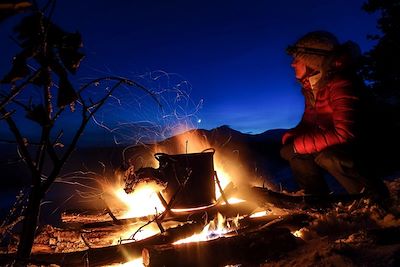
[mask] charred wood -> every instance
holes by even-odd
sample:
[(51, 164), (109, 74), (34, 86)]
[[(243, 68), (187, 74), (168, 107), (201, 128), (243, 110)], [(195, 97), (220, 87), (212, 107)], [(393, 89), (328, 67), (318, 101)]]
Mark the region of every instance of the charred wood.
[(306, 195), (302, 196), (292, 195), (281, 193), (270, 190), (266, 188), (258, 187), (252, 187), (248, 195), (249, 200), (251, 199), (257, 203), (262, 206), (268, 204), (272, 204), (278, 207), (290, 209), (299, 208), (311, 207), (312, 208), (327, 208), (331, 207), (335, 204), (340, 202), (344, 203), (348, 203), (353, 201), (358, 200), (365, 196), (364, 194), (340, 194), (322, 195), (318, 196), (314, 195)]
[(314, 219), (313, 217), (305, 213), (292, 213), (294, 214), (276, 215), (268, 215), (266, 216), (253, 218), (249, 217), (239, 220), (241, 226), (237, 233), (253, 232), (256, 231), (261, 231), (269, 227), (284, 227), (289, 229), (292, 231), (300, 229), (300, 228), (308, 226)]
[[(153, 236), (139, 241), (106, 247), (89, 249), (77, 252), (63, 253), (51, 253), (35, 254), (31, 255), (31, 263), (44, 265), (55, 264), (62, 266), (99, 266), (112, 264), (126, 262), (126, 256), (128, 255), (133, 258), (140, 257), (141, 252), (144, 247), (149, 246), (174, 242), (192, 235), (192, 233), (202, 229), (203, 224), (186, 224), (178, 227), (168, 229), (164, 233)], [(10, 254), (0, 259), (0, 265), (8, 263), (16, 256)]]
[[(166, 214), (162, 221), (171, 221), (186, 222), (192, 220), (197, 220), (205, 214), (210, 217), (212, 217), (219, 212), (226, 217), (233, 217), (239, 215), (247, 215), (251, 213), (257, 206), (247, 202), (243, 202), (229, 205), (214, 205), (202, 208), (202, 209), (176, 211), (172, 210)], [(110, 220), (106, 221), (102, 221), (87, 223), (74, 223), (70, 215), (64, 215), (69, 217), (69, 221), (63, 223), (63, 228), (74, 229), (83, 229), (98, 228), (111, 227), (117, 225), (124, 225), (136, 223), (141, 222), (146, 222), (151, 220), (153, 216), (147, 216), (135, 218), (119, 219), (118, 222), (112, 221)], [(93, 221), (99, 215), (93, 214)]]
[(400, 226), (391, 226), (393, 227), (371, 229), (367, 232), (367, 236), (369, 236), (373, 242), (379, 245), (387, 245), (400, 244)]
[(170, 244), (162, 245), (149, 246), (143, 249), (142, 256), (145, 266), (172, 266), (176, 267), (183, 266), (222, 266), (230, 264), (245, 264), (245, 265), (261, 263), (268, 259), (275, 258), (282, 254), (295, 248), (297, 244), (297, 239), (285, 228), (269, 228), (264, 230), (228, 237), (223, 237), (205, 242), (193, 242), (184, 244), (174, 245)]

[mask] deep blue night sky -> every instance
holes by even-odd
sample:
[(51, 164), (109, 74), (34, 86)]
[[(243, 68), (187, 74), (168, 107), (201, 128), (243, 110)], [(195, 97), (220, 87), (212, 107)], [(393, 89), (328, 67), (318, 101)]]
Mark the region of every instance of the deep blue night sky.
[[(254, 0), (241, 1), (231, 0), (215, 1), (152, 0), (146, 1), (58, 0), (53, 19), (62, 27), (70, 31), (78, 30), (82, 33), (86, 57), (81, 66), (78, 76), (73, 78), (77, 83), (83, 78), (97, 77), (109, 74), (124, 76), (146, 82), (146, 78), (137, 78), (148, 73), (160, 74), (162, 71), (170, 74), (171, 85), (164, 81), (152, 86), (175, 86), (180, 81), (187, 81), (193, 106), (202, 103), (201, 108), (196, 114), (194, 127), (210, 129), (225, 124), (243, 132), (259, 133), (269, 129), (293, 127), (299, 120), (304, 106), (299, 86), (296, 82), (290, 64), (291, 58), (285, 54), (285, 48), (306, 32), (323, 29), (335, 33), (342, 42), (350, 39), (359, 43), (364, 52), (374, 44), (366, 38), (367, 34), (376, 33), (376, 17), (361, 10), (363, 0), (351, 0), (266, 1)], [(129, 108), (121, 107), (111, 118), (123, 122), (138, 120)], [(9, 59), (12, 54), (11, 43), (8, 39), (0, 45), (1, 50), (6, 49)], [(1, 76), (8, 62), (2, 51)], [(101, 129), (92, 127), (89, 132), (103, 134)], [(7, 30), (7, 22), (1, 31)]]

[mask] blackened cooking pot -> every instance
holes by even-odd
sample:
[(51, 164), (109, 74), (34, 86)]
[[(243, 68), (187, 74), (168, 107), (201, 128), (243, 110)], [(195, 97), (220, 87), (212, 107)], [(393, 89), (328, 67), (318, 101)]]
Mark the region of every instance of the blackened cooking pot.
[(201, 153), (178, 154), (172, 155), (162, 153), (158, 153), (154, 155), (159, 162), (159, 166), (158, 170), (161, 177), (160, 178), (168, 183), (166, 189), (162, 193), (168, 204), (179, 189), (179, 193), (177, 194), (172, 208), (192, 208), (211, 205), (215, 202), (215, 192), (214, 171), (213, 156), (215, 151), (212, 149), (208, 149)]

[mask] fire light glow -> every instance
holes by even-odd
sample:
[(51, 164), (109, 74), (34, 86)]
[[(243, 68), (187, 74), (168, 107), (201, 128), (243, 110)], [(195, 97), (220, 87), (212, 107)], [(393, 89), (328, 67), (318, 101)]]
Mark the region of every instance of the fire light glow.
[(259, 211), (261, 212), (257, 212), (250, 215), (250, 218), (254, 218), (266, 216), (267, 215), (267, 211)]
[[(183, 125), (180, 131), (185, 133), (176, 136), (177, 138), (176, 142), (175, 147), (162, 146), (162, 145), (156, 147), (154, 153), (159, 152), (170, 154), (194, 153), (198, 153), (206, 150), (212, 147), (208, 140), (202, 135), (195, 131), (191, 131)], [(221, 152), (217, 151), (214, 156), (214, 168), (217, 174), (218, 180), (222, 189), (225, 189), (228, 184), (232, 181), (232, 173), (235, 173), (235, 175), (241, 175), (236, 168), (235, 172), (229, 171), (231, 166), (224, 165), (223, 162)], [(220, 199), (221, 193), (218, 185), (216, 182), (215, 187), (215, 193), (216, 199)]]
[[(227, 185), (231, 182), (231, 179), (228, 173), (227, 174), (217, 161), (215, 164), (215, 168), (217, 171), (217, 173), (218, 179), (222, 189), (225, 189)], [(221, 193), (219, 188), (217, 184), (215, 186), (215, 191), (216, 199), (218, 199), (221, 195)]]
[[(138, 241), (152, 236), (160, 232), (159, 228), (157, 227), (155, 223), (150, 223), (152, 224), (146, 225), (147, 226), (141, 228), (140, 231), (136, 231), (143, 225), (135, 225), (124, 231), (119, 237), (120, 239), (125, 240), (123, 243)], [(121, 241), (118, 239), (113, 243), (117, 244)], [(132, 238), (133, 233), (134, 237)]]
[[(235, 204), (245, 202), (245, 200), (239, 198), (231, 197), (233, 198), (229, 198), (228, 201), (229, 204)], [(222, 205), (224, 205), (227, 203), (223, 202)]]
[(157, 195), (160, 189), (154, 186), (150, 185), (144, 185), (137, 188), (132, 194), (128, 194), (121, 188), (115, 189), (114, 193), (120, 201), (126, 205), (128, 209), (122, 216), (122, 218), (128, 218), (141, 217), (154, 214), (163, 212), (165, 209)]
[(143, 261), (141, 257), (136, 259), (135, 259), (122, 264), (112, 265), (109, 266), (112, 267), (110, 266), (114, 267), (144, 267)]
[(297, 230), (290, 233), (293, 233), (291, 234), (299, 238), (303, 238), (303, 233), (302, 229)]
[[(151, 184), (145, 184), (141, 187), (135, 187), (134, 192), (128, 194), (121, 188), (113, 190), (119, 201), (123, 202), (128, 209), (121, 218), (131, 218), (152, 215), (163, 212), (165, 209), (157, 195), (163, 189)], [(179, 244), (191, 242), (199, 242), (219, 238), (237, 229), (239, 217), (233, 219), (227, 220), (219, 213), (216, 218), (204, 227), (201, 233), (195, 234), (190, 237), (178, 241), (173, 244)], [(171, 151), (166, 147), (157, 147), (154, 152), (161, 152), (169, 154), (190, 153), (197, 153), (205, 150), (211, 147), (207, 140), (193, 132), (180, 136), (177, 146)], [(233, 174), (243, 177), (240, 172), (241, 170), (237, 168), (231, 169), (229, 165), (225, 171), (221, 155), (214, 157), (214, 168), (216, 171), (219, 184), (215, 183), (215, 195), (217, 200), (221, 198), (220, 186), (224, 190), (232, 180)], [(157, 233), (159, 230), (153, 223), (143, 228), (142, 232), (135, 234), (134, 240), (139, 240)], [(229, 204), (235, 204), (245, 201), (237, 198), (228, 198)], [(140, 260), (130, 261), (126, 264), (133, 264), (124, 266), (143, 266), (141, 265), (133, 265), (138, 263), (142, 264)], [(131, 236), (137, 228), (126, 231), (126, 236)], [(173, 212), (186, 211), (186, 209), (172, 209)], [(221, 202), (222, 206), (227, 203)], [(200, 207), (199, 209), (208, 208), (206, 207)]]
[(186, 243), (195, 242), (200, 242), (215, 239), (220, 237), (234, 230), (238, 225), (238, 221), (239, 217), (232, 221), (232, 225), (219, 213), (218, 213), (216, 218), (204, 227), (201, 233), (195, 234), (187, 238), (179, 240), (173, 243), (175, 245)]

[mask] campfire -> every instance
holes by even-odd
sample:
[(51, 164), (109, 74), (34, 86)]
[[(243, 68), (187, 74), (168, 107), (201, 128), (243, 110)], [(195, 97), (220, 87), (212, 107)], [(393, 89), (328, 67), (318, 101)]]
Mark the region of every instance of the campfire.
[[(159, 164), (159, 168), (145, 167), (135, 171), (133, 165), (124, 172), (125, 194), (119, 188), (116, 193), (120, 199), (132, 207), (122, 218), (128, 218), (151, 215), (153, 217), (149, 223), (138, 229), (127, 239), (123, 239), (123, 242), (137, 242), (146, 236), (162, 234), (168, 231), (163, 224), (164, 221), (178, 220), (185, 225), (193, 225), (196, 229), (183, 238), (178, 237), (172, 242), (146, 247), (142, 249), (142, 257), (127, 262), (136, 266), (181, 266), (195, 265), (191, 261), (195, 258), (202, 257), (196, 261), (201, 267), (205, 264), (223, 264), (234, 263), (238, 259), (236, 255), (245, 256), (233, 247), (256, 241), (263, 245), (265, 241), (259, 232), (266, 232), (257, 228), (262, 224), (281, 217), (265, 210), (256, 211), (256, 205), (234, 196), (238, 192), (225, 171), (221, 176), (214, 168), (214, 149), (207, 149), (199, 153), (174, 154), (156, 153), (155, 157)], [(209, 250), (216, 245), (225, 246), (230, 252), (223, 257), (214, 257)], [(145, 204), (141, 207), (137, 207), (139, 202)], [(181, 253), (191, 256), (180, 257)], [(205, 250), (199, 254), (198, 249)], [(252, 251), (255, 256), (258, 251)], [(143, 235), (137, 235), (140, 233), (148, 233)], [(174, 228), (180, 228), (176, 224)], [(284, 235), (288, 236), (288, 231)]]
[[(114, 264), (125, 266), (221, 266), (232, 264), (263, 262), (295, 247), (298, 239), (295, 235), (307, 219), (303, 214), (296, 214), (277, 208), (270, 204), (267, 195), (268, 189), (261, 187), (252, 187), (238, 188), (234, 175), (241, 175), (235, 165), (231, 170), (221, 164), (219, 151), (210, 148), (196, 147), (197, 151), (187, 151), (187, 140), (185, 153), (169, 154), (161, 148), (153, 155), (157, 166), (136, 168), (132, 164), (118, 175), (121, 182), (106, 188), (122, 208), (117, 210), (115, 202), (105, 200), (106, 208), (103, 213), (67, 212), (63, 213), (62, 218), (64, 229), (51, 231), (66, 234), (80, 232), (75, 238), (77, 243), (83, 241), (85, 249), (64, 249), (57, 246), (56, 253), (37, 253), (32, 257), (39, 262), (50, 262), (62, 265), (79, 265), (83, 261), (89, 266), (100, 266)], [(283, 227), (290, 223), (291, 229)]]
[[(318, 221), (325, 230), (333, 218), (339, 220), (342, 216), (354, 211), (359, 212), (356, 208), (360, 195), (342, 195), (316, 196), (284, 193), (271, 190), (261, 185), (239, 183), (250, 180), (231, 157), (225, 163), (221, 159), (226, 159), (226, 155), (222, 149), (203, 149), (210, 146), (206, 144), (191, 150), (187, 149), (171, 152), (158, 145), (150, 158), (143, 158), (144, 164), (136, 167), (130, 157), (126, 157), (130, 165), (115, 175), (114, 183), (102, 183), (102, 198), (95, 203), (102, 209), (92, 210), (82, 208), (64, 211), (61, 217), (62, 225), (58, 227), (48, 225), (41, 228), (36, 238), (30, 261), (35, 265), (84, 266), (228, 266), (233, 265), (256, 266), (268, 261), (282, 260), (281, 256), (298, 247), (304, 247), (315, 232), (312, 228), (318, 226)], [(12, 247), (8, 247), (8, 255), (12, 258)], [(327, 216), (321, 214), (326, 206)], [(349, 228), (354, 225), (351, 218)]]

